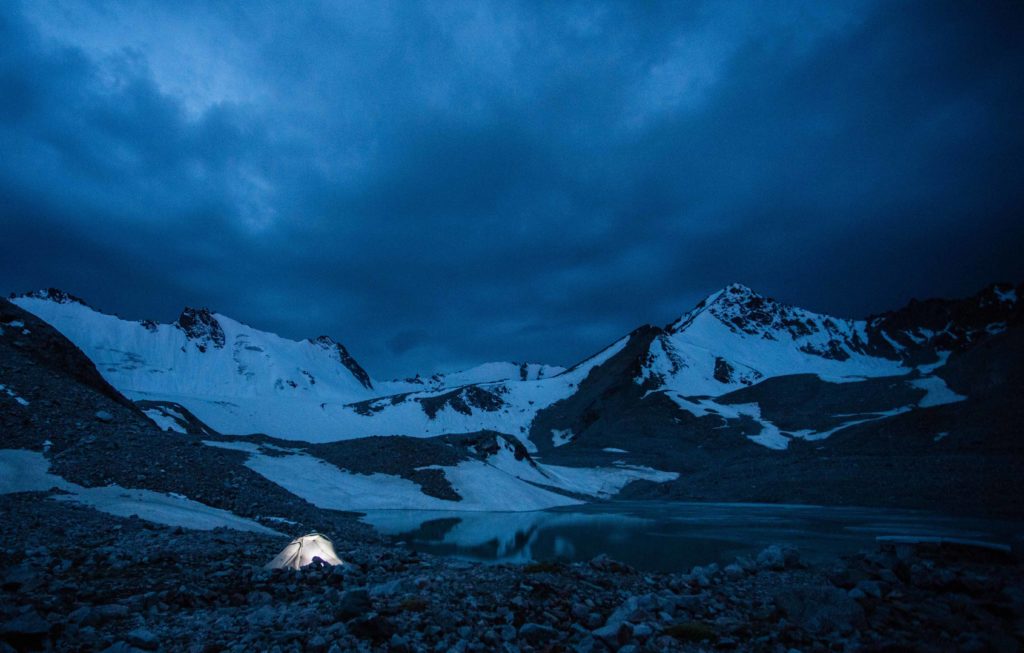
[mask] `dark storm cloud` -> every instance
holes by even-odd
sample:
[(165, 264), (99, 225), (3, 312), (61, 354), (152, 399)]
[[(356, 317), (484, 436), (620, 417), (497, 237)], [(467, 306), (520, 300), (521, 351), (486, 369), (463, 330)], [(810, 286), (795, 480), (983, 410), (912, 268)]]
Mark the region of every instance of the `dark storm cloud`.
[(724, 3), (495, 3), (267, 5), (69, 2), (0, 5), (0, 274), (8, 291), (57, 284), (124, 316), (171, 320), (183, 304), (205, 304), (254, 325), (297, 338), (330, 332), (379, 376), (456, 367), (492, 359), (524, 359), (569, 364), (643, 322), (667, 323), (714, 288), (736, 280), (793, 303), (848, 316), (896, 306), (912, 296), (966, 294), (994, 279), (1023, 277), (1024, 135), (1019, 119), (1024, 90), (1023, 8), (1019, 3), (780, 3), (769, 7)]

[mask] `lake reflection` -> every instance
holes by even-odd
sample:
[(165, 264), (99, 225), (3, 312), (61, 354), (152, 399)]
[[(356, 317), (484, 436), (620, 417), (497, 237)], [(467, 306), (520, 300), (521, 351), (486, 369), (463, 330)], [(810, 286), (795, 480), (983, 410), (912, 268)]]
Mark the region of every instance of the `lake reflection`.
[(974, 538), (1010, 544), (1020, 550), (1022, 525), (988, 520), (952, 518), (918, 511), (748, 504), (707, 504), (668, 502), (611, 502), (533, 512), (445, 512), (402, 510), (370, 511), (363, 519), (382, 533), (424, 552), (492, 562), (524, 562), (549, 559), (586, 560), (603, 553), (645, 570), (684, 570), (698, 564), (729, 562), (739, 555), (750, 555), (775, 542), (796, 545), (807, 559), (824, 559), (872, 545), (876, 536), (907, 535)]

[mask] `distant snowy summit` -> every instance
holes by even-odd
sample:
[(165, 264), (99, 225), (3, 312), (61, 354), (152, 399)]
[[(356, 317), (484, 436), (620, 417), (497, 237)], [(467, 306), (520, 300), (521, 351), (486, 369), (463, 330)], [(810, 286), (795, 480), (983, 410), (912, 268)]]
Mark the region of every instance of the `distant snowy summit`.
[(131, 321), (97, 311), (81, 300), (59, 290), (49, 289), (12, 297), (13, 302), (53, 325), (88, 355), (111, 384), (130, 395), (233, 397), (277, 396), (295, 394), (329, 398), (340, 396), (358, 398), (372, 395), (373, 386), (369, 376), (342, 345), (325, 336), (312, 340), (294, 341), (261, 331), (204, 308), (185, 307), (174, 324), (162, 324), (151, 321)]
[(436, 373), (428, 377), (417, 375), (405, 379), (392, 381), (393, 388), (403, 388), (409, 391), (424, 390), (436, 390), (470, 384), (509, 380), (534, 381), (555, 376), (565, 371), (565, 367), (532, 363), (504, 362), (492, 362), (475, 366), (461, 371), (449, 373)]
[[(173, 402), (221, 433), (259, 433), (312, 441), (333, 441), (372, 435), (433, 436), (491, 430), (517, 437), (529, 450), (593, 447), (634, 451), (636, 432), (668, 437), (719, 421), (764, 448), (785, 449), (793, 439), (820, 440), (858, 420), (885, 419), (914, 409), (962, 400), (938, 374), (952, 357), (1021, 324), (1020, 286), (998, 283), (967, 299), (913, 301), (904, 308), (862, 320), (841, 319), (783, 304), (736, 283), (713, 293), (667, 327), (643, 326), (568, 369), (535, 364), (489, 363), (460, 372), (391, 381), (374, 381), (341, 344), (325, 336), (298, 342), (260, 331), (205, 309), (186, 309), (173, 325), (128, 321), (96, 311), (71, 295), (52, 289), (15, 297), (12, 301), (52, 324), (82, 349), (111, 384), (136, 401)], [(838, 417), (807, 424), (784, 416), (773, 402), (780, 383), (805, 383), (816, 378), (813, 396), (830, 393), (834, 384), (843, 383), (865, 394), (868, 380), (890, 378), (907, 392), (890, 392), (898, 403), (828, 408)]]
[[(11, 296), (11, 301), (51, 324), (83, 350), (112, 385), (135, 400), (178, 402), (189, 409), (197, 402), (221, 406), (231, 410), (262, 397), (271, 410), (280, 410), (279, 399), (286, 407), (281, 414), (361, 401), (384, 395), (427, 390), (438, 391), (450, 387), (493, 381), (539, 379), (559, 374), (564, 368), (530, 363), (487, 363), (463, 371), (391, 381), (375, 381), (341, 343), (326, 335), (300, 341), (290, 340), (252, 327), (205, 308), (185, 307), (175, 322), (166, 325), (151, 320), (131, 321), (98, 311), (78, 297), (59, 289), (51, 288)], [(278, 430), (256, 420), (238, 428), (271, 433)], [(231, 425), (212, 419), (219, 427), (231, 431)], [(310, 421), (299, 417), (300, 426)]]

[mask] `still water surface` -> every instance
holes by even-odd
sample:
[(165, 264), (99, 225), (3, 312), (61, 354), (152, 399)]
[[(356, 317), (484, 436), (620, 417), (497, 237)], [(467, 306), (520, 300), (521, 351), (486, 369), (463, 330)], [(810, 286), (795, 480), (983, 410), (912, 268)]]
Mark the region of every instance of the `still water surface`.
[(897, 535), (970, 538), (1011, 545), (1019, 553), (1024, 545), (1024, 524), (991, 520), (948, 517), (920, 511), (751, 504), (721, 504), (644, 501), (590, 504), (535, 512), (443, 512), (408, 510), (370, 511), (363, 519), (382, 533), (424, 552), (490, 562), (523, 562), (552, 559), (586, 560), (603, 553), (644, 570), (675, 571), (713, 562), (726, 563), (741, 555), (752, 555), (771, 544), (782, 543), (797, 546), (805, 559), (822, 560), (873, 545), (876, 537)]

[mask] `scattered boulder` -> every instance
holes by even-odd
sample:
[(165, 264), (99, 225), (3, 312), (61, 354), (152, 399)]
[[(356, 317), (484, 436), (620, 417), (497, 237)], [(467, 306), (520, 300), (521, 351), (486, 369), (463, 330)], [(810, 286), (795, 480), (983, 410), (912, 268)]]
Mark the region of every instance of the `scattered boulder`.
[(110, 423), (114, 421), (114, 416), (109, 412), (105, 410), (99, 410), (94, 413), (94, 417), (99, 421), (103, 423)]
[(778, 571), (799, 567), (800, 561), (799, 551), (793, 547), (776, 545), (771, 545), (760, 552), (757, 557), (757, 564), (760, 568)]
[(559, 635), (559, 631), (551, 627), (535, 623), (525, 623), (519, 630), (519, 638), (535, 646), (540, 646), (554, 639)]
[(127, 634), (127, 641), (134, 646), (147, 651), (155, 650), (159, 648), (160, 640), (153, 632), (145, 628), (138, 628), (131, 631)]
[(335, 617), (340, 620), (345, 621), (368, 613), (372, 611), (372, 604), (369, 592), (364, 588), (360, 588), (347, 591), (343, 593), (335, 606), (334, 611)]
[(32, 610), (0, 624), (0, 641), (6, 642), (20, 650), (30, 650), (41, 649), (48, 638), (52, 626), (36, 612)]
[(780, 591), (774, 596), (776, 606), (788, 620), (811, 633), (824, 634), (836, 631), (846, 634), (864, 622), (864, 612), (860, 605), (844, 591), (838, 588), (826, 585), (818, 586), (788, 588)]

